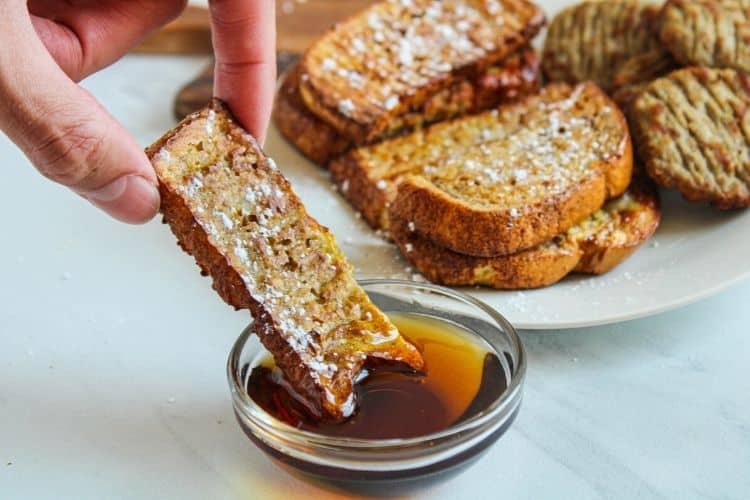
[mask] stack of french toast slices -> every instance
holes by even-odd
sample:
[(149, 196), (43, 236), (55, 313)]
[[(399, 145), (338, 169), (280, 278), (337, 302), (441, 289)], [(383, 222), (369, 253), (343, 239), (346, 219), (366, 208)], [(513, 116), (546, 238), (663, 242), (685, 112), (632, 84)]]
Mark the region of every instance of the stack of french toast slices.
[(653, 235), (660, 221), (658, 192), (642, 170), (634, 167), (631, 137), (623, 112), (595, 80), (542, 83), (540, 58), (530, 44), (546, 22), (541, 8), (528, 0), (392, 0), (379, 3), (338, 25), (308, 49), (297, 65), (283, 76), (273, 118), (280, 133), (311, 161), (328, 168), (341, 193), (374, 229), (381, 230), (422, 275), (433, 282), (451, 285), (480, 285), (503, 289), (534, 288), (551, 285), (573, 272), (600, 274), (611, 270)]
[(522, 0), (497, 2), (498, 12), (492, 15), (482, 1), (439, 2), (435, 1), (399, 2), (388, 1), (377, 4), (332, 30), (310, 48), (299, 63), (285, 74), (277, 97), (275, 117), (276, 125), (284, 136), (306, 156), (320, 165), (326, 165), (346, 150), (375, 142), (457, 116), (493, 108), (499, 104), (537, 91), (539, 87), (539, 58), (529, 43), (544, 25), (545, 17), (537, 5)]

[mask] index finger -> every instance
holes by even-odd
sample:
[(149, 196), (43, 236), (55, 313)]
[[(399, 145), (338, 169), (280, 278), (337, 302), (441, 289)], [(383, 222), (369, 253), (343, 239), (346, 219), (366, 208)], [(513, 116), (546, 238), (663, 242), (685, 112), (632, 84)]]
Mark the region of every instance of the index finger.
[(276, 74), (275, 51), (275, 0), (209, 0), (211, 16), (213, 44), (216, 60), (214, 83), (214, 93), (216, 97), (226, 101), (239, 121), (262, 143), (264, 139), (272, 108)]

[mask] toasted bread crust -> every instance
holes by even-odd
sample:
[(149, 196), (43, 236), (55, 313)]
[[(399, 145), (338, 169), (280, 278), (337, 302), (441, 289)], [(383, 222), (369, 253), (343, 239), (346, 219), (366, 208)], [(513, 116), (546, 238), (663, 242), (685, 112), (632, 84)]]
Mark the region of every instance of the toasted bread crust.
[(617, 266), (653, 235), (659, 224), (660, 216), (658, 194), (650, 180), (637, 179), (622, 198), (615, 200), (571, 230), (540, 246), (514, 254), (491, 258), (473, 257), (453, 252), (430, 241), (411, 231), (406, 220), (391, 218), (391, 233), (395, 242), (406, 259), (429, 280), (439, 284), (455, 286), (486, 286), (499, 289), (524, 289), (544, 287), (557, 282), (572, 272), (592, 274), (603, 274)]
[(607, 183), (602, 172), (595, 172), (583, 183), (576, 186), (564, 196), (549, 197), (532, 205), (527, 205), (527, 213), (522, 217), (514, 217), (509, 210), (480, 210), (437, 189), (428, 181), (420, 176), (410, 176), (399, 184), (397, 197), (390, 206), (389, 217), (407, 220), (415, 225), (419, 234), (439, 245), (459, 253), (480, 257), (489, 257), (516, 253), (522, 250), (532, 248), (564, 231), (600, 208), (606, 200)]
[(526, 95), (538, 92), (541, 85), (540, 58), (535, 49), (530, 46), (525, 46), (497, 64), (493, 65), (482, 71), (476, 82), (471, 112), (477, 112), (489, 109), (504, 103), (513, 101)]
[(574, 246), (563, 248), (536, 248), (496, 258), (485, 258), (469, 256), (455, 252), (440, 246), (414, 233), (409, 234), (407, 222), (396, 217), (391, 219), (391, 234), (395, 243), (408, 262), (426, 278), (431, 282), (448, 286), (484, 286), (500, 289), (529, 289), (548, 286), (557, 282), (573, 271), (581, 258), (582, 252)]
[(316, 164), (323, 166), (327, 165), (330, 160), (344, 152), (350, 147), (351, 143), (343, 137), (333, 128), (308, 110), (299, 92), (299, 82), (302, 75), (301, 67), (297, 64), (282, 77), (282, 82), (275, 99), (273, 114), (274, 123), (281, 134), (301, 153)]
[(564, 9), (551, 21), (544, 48), (542, 66), (545, 76), (551, 81), (561, 81), (573, 84), (585, 81), (593, 81), (606, 90), (611, 90), (613, 71), (630, 58), (654, 48), (658, 45), (655, 27), (659, 8), (630, 0), (605, 0), (603, 1), (585, 1)]
[(399, 336), (391, 323), (369, 300), (353, 279), (352, 271), (329, 232), (309, 216), (285, 179), (252, 138), (236, 124), (224, 106), (216, 100), (211, 107), (190, 116), (146, 151), (159, 177), (163, 214), (183, 249), (194, 256), (203, 273), (211, 276), (216, 290), (225, 301), (236, 308), (250, 309), (254, 318), (253, 328), (297, 392), (305, 397), (313, 411), (337, 420), (348, 416), (354, 407), (353, 381), (367, 356), (402, 361), (419, 370), (423, 362), (416, 349)]
[(337, 158), (329, 164), (333, 181), (338, 185), (340, 192), (362, 216), (365, 221), (374, 229), (389, 230), (388, 207), (397, 194), (397, 182), (381, 182), (381, 179), (373, 178), (372, 174), (362, 161), (358, 161), (355, 151)]
[[(583, 253), (583, 255), (573, 272), (598, 275), (607, 273), (625, 260), (654, 235), (660, 224), (661, 218), (661, 210), (659, 194), (655, 184), (644, 174), (638, 174), (623, 197), (610, 202), (599, 212), (583, 223), (581, 229), (586, 237), (579, 237), (572, 231), (567, 232), (567, 237), (575, 241)], [(601, 215), (616, 220), (607, 227), (601, 227), (592, 234), (586, 234), (585, 224), (596, 224), (596, 217)]]
[(649, 174), (656, 182), (665, 187), (678, 189), (686, 199), (693, 201), (709, 201), (718, 209), (730, 209), (750, 206), (750, 136), (747, 129), (747, 111), (750, 104), (750, 78), (744, 73), (729, 69), (721, 70), (694, 67), (676, 71), (651, 83), (639, 95), (631, 107), (632, 122), (638, 146), (638, 152)]
[[(491, 66), (483, 71), (474, 79), (459, 79), (448, 88), (430, 97), (419, 108), (397, 118), (388, 130), (388, 135), (398, 135), (422, 126), (454, 117), (461, 114), (479, 112), (539, 91), (540, 82), (539, 59), (533, 48), (524, 47), (496, 66)], [(309, 111), (300, 94), (299, 83), (302, 73), (301, 66), (295, 66), (282, 79), (282, 83), (276, 98), (273, 116), (277, 128), (286, 139), (305, 156), (316, 164), (324, 166), (351, 147), (363, 145), (353, 143), (343, 137), (332, 127)], [(387, 138), (377, 137), (375, 141)]]
[[(414, 0), (410, 3), (391, 1), (378, 3), (334, 28), (309, 49), (302, 61), (303, 72), (309, 76), (300, 86), (300, 92), (308, 109), (356, 144), (365, 144), (385, 135), (393, 118), (418, 108), (433, 95), (451, 86), (456, 80), (464, 78), (472, 79), (485, 68), (507, 57), (530, 40), (544, 24), (544, 15), (537, 5), (525, 0), (492, 0), (491, 5), (475, 0), (458, 2), (454, 0)], [(423, 48), (440, 56), (421, 60)], [(396, 42), (403, 46), (394, 48)]]
[[(606, 199), (618, 196), (624, 192), (630, 182), (632, 173), (632, 148), (626, 122), (620, 111), (599, 88), (590, 82), (573, 88), (560, 83), (550, 86), (541, 94), (504, 108), (501, 117), (514, 117), (524, 124), (520, 130), (540, 126), (528, 133), (537, 134), (529, 138), (540, 149), (526, 152), (523, 139), (516, 139), (517, 131), (504, 141), (487, 144), (499, 148), (476, 152), (481, 160), (475, 161), (475, 156), (455, 156), (456, 169), (444, 169), (447, 176), (460, 176), (452, 182), (461, 185), (441, 187), (444, 179), (435, 174), (410, 175), (398, 184), (397, 196), (390, 206), (390, 216), (410, 221), (423, 237), (456, 252), (481, 257), (489, 257), (512, 254), (538, 245), (566, 230), (601, 207)], [(505, 193), (506, 201), (482, 203), (480, 194), (484, 184), (475, 189), (471, 181), (475, 174), (476, 179), (514, 174), (513, 169), (528, 169), (536, 183), (523, 202), (509, 200), (523, 195), (519, 186), (513, 189), (519, 193)], [(503, 150), (510, 144), (521, 152), (513, 164), (496, 171), (488, 164), (499, 158), (504, 162), (515, 160), (503, 158)], [(564, 134), (576, 129), (572, 124), (576, 120), (593, 120), (607, 130), (593, 130), (590, 125), (581, 125), (580, 143)], [(558, 127), (544, 107), (575, 110), (561, 119), (558, 138)], [(552, 161), (550, 149), (560, 155), (569, 155), (563, 168)], [(524, 113), (534, 113), (541, 121), (536, 125), (529, 125)], [(604, 142), (596, 153), (587, 151), (592, 145), (586, 140)], [(462, 160), (467, 166), (469, 162), (479, 163), (479, 171), (460, 168)], [(478, 193), (468, 198), (456, 190), (470, 188)], [(571, 175), (571, 181), (560, 184), (565, 175)], [(551, 186), (547, 176), (556, 181)]]

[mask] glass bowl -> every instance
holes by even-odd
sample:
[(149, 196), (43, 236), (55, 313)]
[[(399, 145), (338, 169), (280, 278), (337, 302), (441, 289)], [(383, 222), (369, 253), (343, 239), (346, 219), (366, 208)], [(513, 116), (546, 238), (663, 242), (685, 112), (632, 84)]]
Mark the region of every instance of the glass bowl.
[(517, 415), (521, 401), (526, 368), (526, 355), (516, 331), (506, 319), (486, 304), (466, 294), (431, 284), (389, 279), (372, 279), (359, 282), (376, 305), (387, 314), (396, 313), (423, 316), (452, 324), (476, 337), (500, 360), (497, 370), (503, 370), (507, 386), (504, 392), (473, 416), (439, 432), (409, 439), (358, 439), (327, 436), (295, 428), (271, 416), (249, 397), (245, 388), (250, 371), (268, 355), (249, 327), (242, 333), (230, 353), (227, 370), (235, 413), (240, 426), (253, 443), (288, 470), (303, 473), (346, 488), (377, 484), (381, 487), (384, 482), (403, 483), (449, 476), (475, 459), (505, 433)]

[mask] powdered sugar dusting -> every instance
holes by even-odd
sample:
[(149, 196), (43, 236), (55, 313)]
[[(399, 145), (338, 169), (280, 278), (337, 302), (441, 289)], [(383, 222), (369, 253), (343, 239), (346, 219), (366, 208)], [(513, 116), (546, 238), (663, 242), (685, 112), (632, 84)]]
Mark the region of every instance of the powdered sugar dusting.
[(386, 110), (391, 110), (397, 107), (399, 103), (399, 97), (395, 95), (390, 95), (384, 102), (384, 106)]
[(344, 99), (339, 102), (338, 108), (341, 113), (347, 116), (351, 116), (355, 109), (355, 105), (351, 99)]
[(463, 200), (484, 205), (501, 200), (512, 205), (519, 205), (530, 199), (549, 198), (566, 191), (598, 172), (598, 163), (608, 161), (619, 154), (625, 131), (616, 120), (612, 110), (600, 109), (593, 111), (591, 105), (584, 104), (593, 97), (585, 93), (587, 87), (579, 84), (571, 93), (555, 98), (536, 98), (536, 108), (526, 111), (523, 126), (513, 127), (517, 110), (512, 107), (502, 109), (498, 120), (479, 132), (483, 142), (476, 145), (457, 145), (449, 156), (432, 172), (423, 174), (439, 188)]
[(205, 123), (205, 130), (207, 135), (212, 135), (214, 131), (214, 127), (216, 119), (216, 113), (213, 109), (209, 109)]
[[(411, 0), (389, 0), (371, 8), (359, 19), (339, 25), (330, 41), (319, 42), (335, 44), (335, 48), (327, 47), (310, 51), (309, 57), (314, 58), (319, 53), (324, 56), (314, 62), (309, 69), (310, 82), (313, 86), (335, 94), (339, 112), (348, 117), (356, 115), (361, 111), (366, 115), (379, 114), (394, 109), (402, 98), (415, 89), (443, 80), (448, 81), (453, 70), (484, 58), (507, 39), (519, 36), (519, 29), (526, 21), (517, 19), (518, 13), (510, 10), (504, 11), (498, 2), (489, 0), (484, 7), (455, 0), (436, 0), (415, 2)], [(332, 51), (337, 54), (335, 60), (331, 55)], [(378, 85), (367, 85), (375, 81)], [(513, 22), (506, 22), (505, 16)]]
[(220, 219), (225, 228), (230, 230), (234, 228), (234, 224), (230, 218), (223, 212), (218, 212), (217, 215)]

